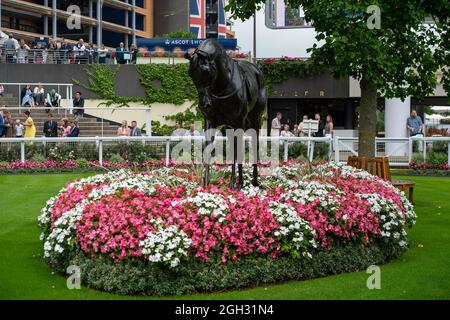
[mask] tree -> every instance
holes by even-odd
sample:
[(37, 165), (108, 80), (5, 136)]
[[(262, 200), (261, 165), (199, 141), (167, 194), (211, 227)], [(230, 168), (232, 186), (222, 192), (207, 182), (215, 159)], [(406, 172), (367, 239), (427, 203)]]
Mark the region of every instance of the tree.
[[(450, 7), (448, 0), (284, 0), (292, 7), (302, 6), (305, 12), (305, 17), (308, 22), (312, 21), (317, 33), (316, 38), (319, 43), (310, 48), (311, 58), (321, 68), (330, 70), (338, 78), (351, 76), (360, 81), (361, 97), (359, 112), (359, 155), (371, 157), (375, 156), (376, 114), (377, 99), (378, 95), (388, 98), (395, 97), (403, 98), (410, 96), (421, 98), (432, 93), (436, 85), (436, 70), (441, 69), (444, 73), (445, 86), (449, 89), (448, 82), (449, 41), (448, 20)], [(264, 4), (265, 0), (229, 0), (227, 9), (235, 18), (248, 19)], [(425, 18), (433, 18), (436, 24), (424, 24)]]

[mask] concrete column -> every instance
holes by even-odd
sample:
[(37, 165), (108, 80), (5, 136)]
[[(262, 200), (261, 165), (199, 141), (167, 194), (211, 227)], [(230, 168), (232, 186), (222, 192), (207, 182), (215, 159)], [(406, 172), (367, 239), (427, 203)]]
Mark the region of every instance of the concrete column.
[(102, 43), (102, 0), (97, 0), (97, 46), (100, 46)]
[[(403, 102), (400, 98), (386, 99), (385, 102), (385, 138), (405, 138), (409, 137), (406, 126), (406, 121), (410, 114), (411, 102), (411, 97), (407, 97)], [(386, 154), (392, 156), (407, 156), (408, 150), (408, 145), (399, 143), (386, 143)]]
[(132, 0), (132, 33), (133, 31), (132, 39), (133, 39), (132, 41), (135, 45), (136, 41), (136, 1), (134, 0)]
[[(129, 11), (127, 10), (125, 10), (124, 15), (124, 25), (127, 27), (129, 27)], [(129, 38), (128, 34), (125, 34), (124, 39), (124, 43), (126, 48), (129, 48)], [(129, 0), (125, 0), (126, 3), (129, 3)]]
[(52, 35), (53, 39), (56, 39), (57, 37), (57, 2), (56, 0), (52, 0)]
[[(44, 35), (48, 36), (48, 17), (46, 14), (44, 17)], [(44, 6), (47, 7), (48, 7), (48, 0), (44, 0)]]
[[(92, 18), (93, 16), (93, 0), (89, 0), (89, 17)], [(93, 42), (93, 26), (89, 26), (89, 42)]]

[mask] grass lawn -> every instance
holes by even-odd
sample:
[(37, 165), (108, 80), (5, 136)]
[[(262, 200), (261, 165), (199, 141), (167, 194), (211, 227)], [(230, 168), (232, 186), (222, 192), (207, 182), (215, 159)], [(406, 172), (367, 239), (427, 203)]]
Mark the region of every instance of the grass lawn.
[[(450, 178), (408, 177), (416, 182), (415, 197), (415, 205), (418, 216), (417, 225), (410, 231), (411, 248), (399, 259), (381, 267), (381, 290), (367, 290), (366, 283), (368, 275), (364, 271), (305, 281), (292, 281), (288, 283), (214, 294), (200, 294), (176, 297), (180, 299), (450, 299)], [(59, 175), (34, 175), (0, 176), (0, 299), (140, 299), (144, 297), (126, 297), (100, 292), (82, 287), (80, 290), (67, 290), (65, 278), (52, 272), (43, 261), (43, 244), (38, 238), (40, 233), (36, 218), (48, 198), (56, 194), (68, 181), (88, 174), (61, 174)]]

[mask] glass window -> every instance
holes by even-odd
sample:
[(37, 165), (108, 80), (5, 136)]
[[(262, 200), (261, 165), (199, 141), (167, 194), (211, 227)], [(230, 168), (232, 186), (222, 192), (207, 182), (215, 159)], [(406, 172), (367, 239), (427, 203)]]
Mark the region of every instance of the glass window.
[(312, 27), (312, 24), (306, 21), (304, 14), (304, 12), (301, 7), (293, 8), (287, 5), (284, 0), (266, 0), (266, 27), (275, 29), (292, 28), (299, 28)]

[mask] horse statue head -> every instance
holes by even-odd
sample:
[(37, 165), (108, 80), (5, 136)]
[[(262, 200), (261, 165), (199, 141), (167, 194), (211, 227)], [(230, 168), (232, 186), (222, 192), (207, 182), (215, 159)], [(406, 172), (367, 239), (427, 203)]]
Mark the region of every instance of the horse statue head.
[(191, 56), (187, 52), (185, 56), (190, 62), (188, 73), (192, 79), (201, 97), (200, 102), (200, 107), (206, 109), (210, 108), (212, 106), (211, 95), (217, 82), (221, 72), (224, 68), (229, 58), (223, 48), (216, 40), (209, 39), (202, 42)]

